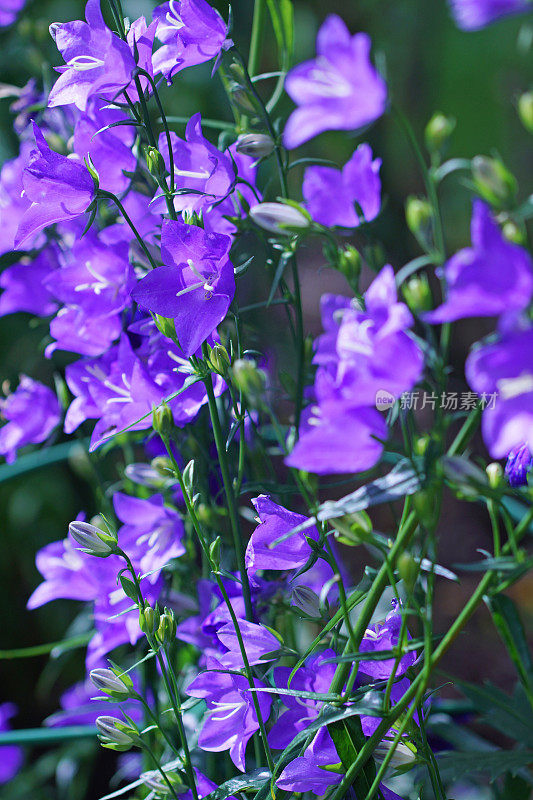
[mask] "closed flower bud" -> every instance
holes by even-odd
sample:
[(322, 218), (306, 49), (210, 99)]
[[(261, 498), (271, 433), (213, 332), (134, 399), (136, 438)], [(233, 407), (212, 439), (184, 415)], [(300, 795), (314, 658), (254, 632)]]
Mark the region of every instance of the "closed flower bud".
[(271, 137), (267, 135), (259, 133), (250, 133), (239, 136), (235, 148), (237, 152), (256, 158), (266, 157), (272, 153), (274, 149), (274, 143)]
[(373, 528), (371, 519), (365, 511), (361, 511), (350, 514), (346, 514), (335, 521), (336, 532), (335, 537), (340, 543), (349, 546), (356, 546), (369, 540)]
[(497, 462), (492, 462), (486, 466), (486, 471), (488, 478), (490, 488), (497, 488), (503, 483), (504, 471), (501, 465)]
[(362, 266), (362, 259), (360, 254), (356, 248), (351, 245), (347, 245), (339, 252), (337, 261), (339, 271), (346, 276), (349, 281), (354, 282), (358, 280)]
[(404, 583), (409, 593), (412, 592), (419, 572), (419, 565), (415, 560), (411, 554), (407, 552), (403, 552), (399, 557), (397, 564), (398, 572), (401, 579)]
[(441, 113), (436, 112), (432, 117), (428, 123), (425, 130), (425, 140), (427, 148), (430, 152), (437, 152), (441, 151), (448, 141), (456, 126), (456, 120), (451, 117), (447, 117)]
[(433, 216), (431, 206), (426, 199), (410, 196), (406, 202), (406, 220), (408, 227), (423, 248), (428, 249), (432, 246), (433, 236)]
[(157, 179), (161, 179), (166, 174), (166, 167), (163, 157), (156, 147), (151, 146), (146, 148), (146, 161), (148, 169), (153, 176)]
[(513, 221), (509, 220), (502, 226), (502, 232), (506, 240), (518, 245), (523, 246), (527, 243), (527, 239), (525, 230)]
[(171, 609), (165, 608), (164, 612), (161, 616), (159, 625), (156, 633), (156, 637), (161, 644), (166, 645), (173, 643), (176, 637), (177, 624), (174, 613)]
[[(156, 468), (152, 462), (151, 464), (135, 463), (126, 465), (125, 474), (128, 479), (137, 484), (159, 489), (174, 483), (171, 473), (162, 471), (158, 463)], [(162, 456), (154, 460), (155, 461), (165, 460)]]
[(169, 457), (165, 456), (158, 456), (151, 460), (151, 467), (160, 477), (164, 477), (168, 479), (170, 476), (174, 475), (174, 471), (172, 463)]
[(210, 350), (209, 357), (209, 361), (215, 372), (223, 376), (231, 363), (229, 355), (225, 347), (218, 343)]
[(122, 752), (129, 750), (135, 743), (138, 739), (137, 732), (122, 722), (121, 720), (111, 716), (99, 716), (95, 722), (101, 744), (105, 747)]
[(162, 403), (161, 405), (154, 408), (152, 416), (152, 425), (154, 430), (164, 439), (169, 437), (172, 431), (174, 424), (172, 412), (168, 405), (166, 403)]
[(296, 586), (292, 592), (291, 600), (291, 604), (308, 616), (314, 618), (319, 618), (321, 615), (320, 602), (320, 598), (313, 590), (306, 586)]
[(533, 133), (533, 91), (529, 91), (521, 95), (518, 104), (518, 111), (520, 119), (522, 123), (528, 132)]
[(250, 210), (250, 216), (257, 225), (267, 231), (278, 234), (289, 234), (295, 229), (304, 229), (309, 227), (310, 223), (310, 219), (300, 210), (288, 204), (271, 202), (266, 202), (253, 206)]
[(518, 190), (518, 185), (515, 177), (505, 166), (500, 159), (478, 156), (472, 160), (472, 175), (477, 190), (481, 197), (495, 207), (505, 207), (513, 204)]
[(117, 542), (116, 538), (113, 534), (107, 533), (89, 523), (81, 521), (74, 521), (69, 524), (69, 533), (76, 543), (80, 545), (83, 552), (99, 557), (107, 557), (115, 551)]
[(233, 383), (248, 399), (252, 405), (256, 405), (262, 399), (266, 384), (266, 377), (263, 371), (258, 368), (255, 361), (248, 359), (238, 359), (234, 362), (232, 370)]
[(97, 689), (112, 697), (117, 700), (122, 700), (129, 696), (133, 686), (131, 679), (126, 675), (119, 676), (109, 669), (99, 668), (90, 671), (90, 679)]
[(231, 97), (233, 102), (238, 109), (245, 114), (249, 115), (252, 114), (256, 114), (258, 110), (255, 100), (245, 89), (240, 86), (235, 86), (231, 92)]
[(433, 304), (432, 300), (432, 296), (428, 280), (426, 275), (422, 273), (409, 279), (402, 287), (402, 292), (407, 305), (413, 313), (419, 313), (430, 310)]
[(160, 614), (158, 608), (153, 608), (147, 603), (144, 609), (139, 610), (139, 626), (144, 634), (152, 634), (158, 629), (160, 620)]

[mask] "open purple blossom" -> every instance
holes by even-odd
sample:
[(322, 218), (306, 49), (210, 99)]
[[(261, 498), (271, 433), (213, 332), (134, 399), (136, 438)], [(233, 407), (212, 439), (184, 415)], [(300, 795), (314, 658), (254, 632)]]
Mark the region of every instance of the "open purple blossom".
[(53, 314), (57, 309), (57, 305), (51, 293), (45, 286), (45, 281), (51, 273), (58, 269), (57, 253), (53, 248), (49, 247), (40, 252), (33, 262), (24, 257), (20, 262), (5, 269), (0, 276), (0, 285), (3, 291), (0, 297), (0, 316), (18, 312), (25, 312), (38, 316), (47, 316)]
[(13, 23), (22, 9), (26, 5), (26, 0), (0, 0), (0, 27), (5, 27)]
[(306, 169), (303, 182), (303, 195), (306, 206), (313, 219), (320, 224), (328, 227), (335, 226), (350, 228), (357, 227), (363, 221), (370, 221), (378, 215), (381, 205), (381, 183), (379, 175), (381, 159), (373, 159), (371, 147), (365, 143), (358, 146), (350, 159), (341, 170), (332, 167), (312, 166)]
[(122, 328), (120, 317), (114, 312), (101, 316), (93, 316), (82, 307), (70, 304), (61, 308), (50, 324), (50, 334), (55, 341), (48, 345), (45, 351), (46, 357), (50, 358), (55, 350), (62, 350), (79, 354), (85, 356), (95, 356), (105, 352), (120, 335)]
[[(469, 384), (485, 401), (482, 422), (483, 437), (492, 458), (504, 458), (525, 442), (533, 441), (533, 327), (527, 323), (509, 327), (505, 324), (500, 324), (500, 333), (495, 340), (477, 347), (471, 352), (466, 361), (465, 372)], [(495, 402), (486, 402), (491, 395), (496, 395)]]
[(187, 67), (203, 63), (217, 57), (223, 50), (227, 50), (233, 43), (227, 36), (227, 26), (219, 13), (204, 0), (171, 0), (158, 6), (153, 13), (154, 20), (158, 20), (156, 35), (163, 45), (153, 56), (154, 72), (163, 74), (169, 84), (174, 74)]
[[(173, 202), (176, 211), (200, 211), (226, 197), (231, 190), (235, 179), (234, 167), (230, 156), (220, 151), (203, 136), (201, 124), (201, 114), (197, 113), (190, 118), (186, 126), (185, 139), (179, 138), (174, 132), (170, 134), (174, 163), (175, 187), (182, 192), (175, 196)], [(162, 133), (159, 138), (159, 150), (164, 159), (166, 167), (170, 170), (169, 152), (167, 138)], [(152, 203), (153, 210), (163, 213), (166, 211), (166, 202), (159, 191)]]
[(492, 316), (521, 309), (527, 306), (533, 294), (533, 262), (525, 249), (505, 240), (487, 204), (477, 199), (474, 203), (471, 227), (472, 247), (461, 250), (448, 261), (443, 270), (447, 286), (447, 295), (444, 303), (436, 309), (423, 315), (426, 320), (433, 323), (449, 322), (466, 317), (476, 316)]
[[(31, 205), (30, 200), (24, 191), (23, 180), (24, 171), (34, 147), (30, 141), (22, 141), (19, 154), (16, 158), (5, 161), (0, 172), (0, 254), (15, 250), (15, 240), (21, 220)], [(37, 235), (36, 240), (29, 241), (28, 245), (36, 244), (41, 237)]]
[[(359, 649), (359, 653), (375, 653), (381, 651), (391, 651), (398, 645), (401, 626), (401, 615), (398, 610), (399, 603), (393, 600), (393, 607), (382, 624), (375, 625), (367, 629), (364, 636)], [(395, 656), (381, 660), (363, 660), (359, 662), (359, 671), (375, 680), (389, 679), (396, 662)], [(395, 674), (398, 677), (402, 676), (408, 668), (414, 664), (417, 657), (413, 650), (404, 654), (398, 663)], [(407, 639), (412, 638), (407, 633)]]
[(196, 226), (177, 221), (166, 220), (163, 224), (161, 244), (164, 265), (149, 272), (130, 295), (141, 307), (175, 320), (176, 335), (186, 357), (191, 356), (224, 319), (234, 294), (235, 287), (233, 267), (228, 257), (232, 239), (222, 234), (208, 233)]
[(531, 4), (529, 0), (450, 0), (450, 5), (457, 24), (461, 28), (465, 30), (478, 30), (503, 17), (515, 14), (524, 13), (531, 10)]
[(45, 441), (60, 422), (61, 416), (61, 409), (55, 393), (48, 387), (22, 374), (16, 390), (0, 401), (0, 414), (6, 422), (0, 429), (0, 452), (9, 464), (16, 459), (17, 450), (29, 444), (39, 444)]
[[(279, 651), (281, 645), (278, 638), (262, 625), (239, 619), (239, 627), (249, 665), (261, 664), (274, 660), (275, 656), (266, 657), (270, 654)], [(229, 669), (240, 669), (244, 667), (244, 663), (236, 631), (233, 622), (229, 622), (217, 630), (217, 638), (228, 651), (217, 658), (223, 666)]]
[(283, 139), (285, 147), (292, 149), (327, 130), (356, 130), (372, 122), (381, 116), (385, 109), (387, 97), (386, 84), (370, 62), (370, 39), (364, 32), (352, 36), (341, 18), (336, 15), (329, 15), (317, 34), (317, 58), (300, 64), (290, 71), (285, 82), (285, 89), (298, 106), (291, 115), (285, 128)]
[[(187, 687), (186, 691), (190, 696), (204, 699), (207, 705), (208, 712), (198, 739), (198, 744), (201, 749), (212, 752), (228, 750), (233, 763), (242, 772), (246, 772), (245, 759), (246, 744), (259, 727), (247, 677), (213, 671), (221, 668), (218, 662), (213, 659), (208, 662), (208, 669), (200, 673)], [(263, 692), (258, 692), (257, 697), (263, 720), (267, 719), (270, 713), (272, 697)], [(264, 683), (255, 681), (256, 688), (264, 688)]]
[(524, 443), (519, 447), (513, 450), (509, 453), (505, 469), (505, 474), (511, 486), (513, 487), (528, 486), (528, 477), (533, 466), (533, 456), (529, 448), (528, 443)]
[[(0, 785), (8, 782), (12, 780), (21, 768), (23, 760), (23, 752), (20, 747), (13, 745), (8, 745), (4, 746), (0, 746)], [(0, 703), (0, 732), (4, 732), (10, 729), (9, 721), (17, 712), (17, 707), (12, 703)]]
[(146, 499), (132, 497), (118, 491), (113, 498), (113, 503), (117, 517), (123, 524), (118, 533), (122, 546), (139, 565), (143, 575), (151, 571), (150, 581), (155, 582), (159, 571), (172, 559), (185, 554), (185, 547), (183, 543), (184, 531), (183, 524), (177, 512), (172, 508), (164, 505), (163, 495), (158, 494)]
[(102, 14), (99, 0), (88, 0), (85, 11), (86, 21), (75, 21), (51, 26), (51, 34), (65, 62), (65, 66), (55, 68), (60, 74), (49, 95), (48, 103), (50, 107), (73, 104), (84, 112), (89, 96), (96, 95), (111, 100), (131, 83), (136, 64), (130, 45), (106, 27)]
[(22, 217), (17, 231), (14, 244), (17, 249), (45, 228), (57, 222), (73, 220), (85, 212), (95, 199), (95, 184), (86, 166), (78, 161), (51, 150), (38, 126), (33, 123), (36, 148), (31, 151), (29, 161), (24, 171), (23, 178), (24, 191), (31, 204)]

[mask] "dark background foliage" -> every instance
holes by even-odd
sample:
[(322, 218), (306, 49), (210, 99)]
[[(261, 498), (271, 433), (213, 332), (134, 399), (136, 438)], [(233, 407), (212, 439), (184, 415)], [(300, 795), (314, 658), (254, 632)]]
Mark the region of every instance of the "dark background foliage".
[[(448, 156), (459, 157), (498, 153), (520, 180), (531, 165), (528, 137), (517, 118), (516, 101), (532, 76), (527, 74), (529, 36), (533, 34), (520, 20), (510, 20), (474, 34), (461, 33), (453, 24), (445, 0), (295, 0), (296, 28), (296, 62), (313, 55), (315, 34), (327, 12), (340, 13), (352, 31), (367, 30), (373, 38), (375, 58), (389, 81), (392, 99), (411, 121), (419, 138), (432, 113), (438, 110), (458, 120)], [(40, 547), (65, 535), (67, 524), (82, 508), (93, 514), (90, 470), (81, 446), (68, 463), (50, 466), (7, 481), (0, 466), (0, 609), (0, 649), (24, 647), (60, 639), (74, 617), (77, 604), (58, 601), (34, 612), (25, 611), (26, 600), (39, 581), (33, 558)], [(404, 223), (404, 202), (408, 194), (423, 194), (422, 178), (404, 136), (390, 114), (378, 122), (367, 135), (375, 153), (383, 159), (382, 177), (387, 200), (378, 229), (387, 259), (397, 268), (420, 252)], [(14, 26), (0, 33), (0, 80), (20, 87), (33, 75), (41, 75), (48, 86), (53, 78), (52, 66), (61, 62), (48, 33), (48, 23), (84, 17), (82, 0), (35, 0)], [(0, 660), (0, 701), (13, 700), (20, 708), (16, 726), (35, 726), (56, 709), (60, 692), (84, 674), (80, 652), (50, 660), (46, 657), (12, 661)], [(54, 366), (43, 358), (46, 327), (33, 324), (25, 314), (0, 319), (0, 379), (16, 384), (19, 373), (26, 373), (51, 384)], [(475, 682), (488, 677), (510, 690), (512, 670), (487, 615), (480, 611), (444, 666)], [(162, 96), (169, 115), (187, 116), (200, 109), (205, 117), (231, 118), (220, 83), (207, 66), (184, 71), (170, 88), (163, 88)], [(441, 563), (465, 562), (476, 557), (476, 548), (489, 545), (490, 533), (485, 513), (470, 504), (446, 503), (441, 525)], [(451, 176), (442, 187), (442, 204), (448, 253), (468, 243), (471, 194), (460, 179)], [(317, 304), (324, 291), (349, 291), (341, 275), (321, 268), (321, 253), (309, 251), (304, 269), (304, 298), (307, 331), (317, 334), (320, 329)], [(453, 344), (454, 380), (460, 392), (464, 388), (463, 359), (471, 342), (492, 328), (491, 321), (457, 325)], [(343, 164), (357, 143), (354, 137), (331, 132), (305, 145), (303, 154), (329, 158)], [(453, 620), (468, 594), (470, 582), (466, 578), (459, 587), (444, 586), (437, 599), (442, 623)], [(246, 52), (253, 7), (251, 0), (233, 0), (234, 40)], [(0, 101), (0, 162), (15, 155), (17, 147), (7, 98)], [(271, 310), (253, 321), (274, 343), (283, 361), (283, 327)], [(524, 579), (513, 591), (530, 630), (533, 611), (531, 579)], [(270, 31), (264, 42), (260, 67), (267, 71), (276, 68), (273, 36)], [(143, 12), (148, 17), (154, 4), (145, 0), (125, 0), (124, 7), (133, 19)], [(112, 483), (118, 475), (112, 463), (106, 467), (105, 479)], [(374, 514), (376, 525), (385, 528), (391, 520)], [(226, 0), (216, 0), (215, 5), (227, 16)], [(301, 174), (294, 176), (293, 192), (296, 197)], [(521, 197), (525, 197), (529, 187), (521, 185)], [(362, 565), (357, 561), (353, 566), (357, 573)]]

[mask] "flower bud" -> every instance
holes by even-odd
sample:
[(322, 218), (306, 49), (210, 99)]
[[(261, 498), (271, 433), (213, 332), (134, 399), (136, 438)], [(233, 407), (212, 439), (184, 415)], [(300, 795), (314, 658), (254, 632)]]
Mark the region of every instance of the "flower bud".
[[(125, 468), (125, 476), (134, 483), (152, 488), (163, 488), (174, 482), (170, 474), (160, 470), (159, 465), (154, 467), (153, 462), (150, 464), (136, 463), (128, 464)], [(163, 457), (158, 457), (154, 462)]]
[(153, 176), (157, 179), (163, 178), (166, 172), (166, 168), (163, 156), (156, 147), (150, 146), (145, 149), (146, 155), (146, 161), (148, 169)]
[(144, 609), (139, 610), (139, 626), (142, 632), (146, 634), (152, 634), (158, 629), (160, 620), (160, 614), (158, 608), (152, 608), (147, 602)]
[(320, 598), (313, 590), (306, 586), (297, 586), (292, 590), (291, 605), (298, 609), (308, 616), (315, 619), (321, 617)]
[(231, 99), (234, 105), (242, 112), (247, 115), (253, 115), (258, 113), (258, 109), (254, 99), (245, 89), (240, 86), (235, 86), (231, 91)]
[(164, 439), (169, 437), (173, 429), (174, 423), (172, 412), (168, 405), (163, 402), (160, 406), (154, 407), (152, 417), (152, 425), (154, 430)]
[(111, 716), (99, 716), (95, 722), (98, 733), (98, 737), (103, 746), (121, 752), (129, 750), (138, 739), (137, 732), (122, 722), (121, 720)]
[(456, 120), (451, 117), (447, 117), (441, 113), (437, 112), (432, 117), (427, 124), (425, 131), (425, 140), (427, 149), (431, 152), (440, 152), (447, 143), (456, 126)]
[(505, 469), (505, 474), (510, 485), (514, 488), (528, 485), (528, 477), (533, 466), (533, 457), (529, 449), (529, 445), (525, 443), (519, 447), (511, 451), (509, 454)]
[(526, 245), (527, 239), (524, 229), (511, 220), (507, 220), (502, 227), (502, 232), (505, 239), (515, 244), (522, 246)]
[(293, 232), (293, 229), (304, 229), (309, 227), (310, 223), (310, 219), (303, 212), (291, 205), (273, 202), (265, 202), (253, 206), (250, 210), (250, 216), (257, 225), (267, 231), (278, 234), (289, 234)]
[(90, 679), (97, 689), (103, 692), (113, 698), (120, 701), (126, 699), (130, 694), (133, 687), (133, 683), (128, 675), (125, 674), (120, 676), (110, 669), (100, 668), (89, 671)]
[(75, 520), (69, 524), (69, 533), (76, 543), (80, 545), (83, 552), (99, 557), (107, 557), (116, 550), (117, 540), (113, 534), (107, 533), (89, 523)]
[(503, 482), (504, 471), (501, 465), (497, 462), (493, 462), (487, 465), (486, 470), (490, 487), (494, 489), (498, 488)]
[(366, 511), (360, 511), (350, 514), (346, 514), (342, 517), (335, 520), (336, 533), (335, 536), (336, 540), (347, 546), (357, 546), (364, 542), (368, 541), (373, 529), (372, 522)]
[(417, 314), (431, 309), (433, 304), (431, 292), (427, 276), (423, 273), (411, 278), (402, 285), (402, 291), (406, 304), (412, 312)]
[(522, 123), (528, 132), (533, 133), (533, 91), (529, 91), (521, 95), (518, 102), (518, 113)]
[(173, 643), (176, 637), (177, 625), (174, 612), (172, 610), (165, 607), (163, 615), (161, 615), (160, 622), (155, 636), (162, 645), (167, 645)]
[(233, 382), (236, 388), (241, 391), (249, 400), (251, 405), (257, 405), (261, 400), (265, 390), (266, 382), (266, 377), (264, 372), (258, 368), (256, 362), (250, 359), (238, 359), (234, 362), (232, 370)]
[(179, 775), (174, 772), (169, 772), (163, 767), (166, 776), (171, 787), (167, 783), (161, 774), (158, 770), (153, 770), (145, 772), (140, 775), (141, 780), (145, 786), (158, 796), (164, 796), (174, 794), (183, 794), (190, 790), (183, 784)]
[(230, 365), (231, 364), (230, 357), (225, 347), (218, 342), (210, 351), (208, 360), (215, 372), (223, 376)]
[(431, 205), (426, 199), (411, 196), (407, 198), (405, 214), (408, 227), (419, 243), (424, 249), (431, 249), (433, 238), (433, 217)]
[(481, 156), (476, 156), (472, 161), (472, 176), (477, 190), (481, 197), (493, 206), (504, 207), (514, 203), (518, 189), (518, 185), (515, 177), (505, 166), (500, 159)]
[(398, 572), (401, 579), (404, 583), (409, 593), (412, 592), (419, 572), (419, 565), (415, 560), (411, 554), (407, 552), (403, 552), (399, 557), (397, 564)]
[(174, 475), (174, 470), (171, 459), (166, 456), (158, 456), (151, 460), (151, 468), (158, 476), (163, 477), (168, 479), (170, 476)]
[(360, 254), (356, 248), (351, 245), (347, 245), (339, 252), (337, 261), (339, 270), (350, 282), (354, 282), (358, 280), (362, 266), (362, 259)]
[(272, 153), (274, 149), (274, 143), (271, 137), (267, 135), (259, 133), (247, 133), (239, 136), (235, 148), (238, 153), (256, 158), (266, 157)]

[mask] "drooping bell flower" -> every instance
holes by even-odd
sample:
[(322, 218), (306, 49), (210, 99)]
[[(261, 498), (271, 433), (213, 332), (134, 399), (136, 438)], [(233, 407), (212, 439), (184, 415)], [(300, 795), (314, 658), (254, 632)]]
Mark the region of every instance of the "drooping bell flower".
[(7, 422), (0, 429), (0, 454), (5, 456), (7, 462), (11, 464), (16, 458), (16, 453), (18, 449), (28, 444), (39, 444), (45, 441), (59, 423), (61, 416), (60, 405), (54, 392), (46, 386), (22, 374), (19, 385), (15, 391), (0, 401), (0, 414)]
[(531, 9), (531, 3), (527, 0), (450, 0), (451, 9), (458, 27), (468, 31), (480, 29), (503, 17), (526, 12)]

